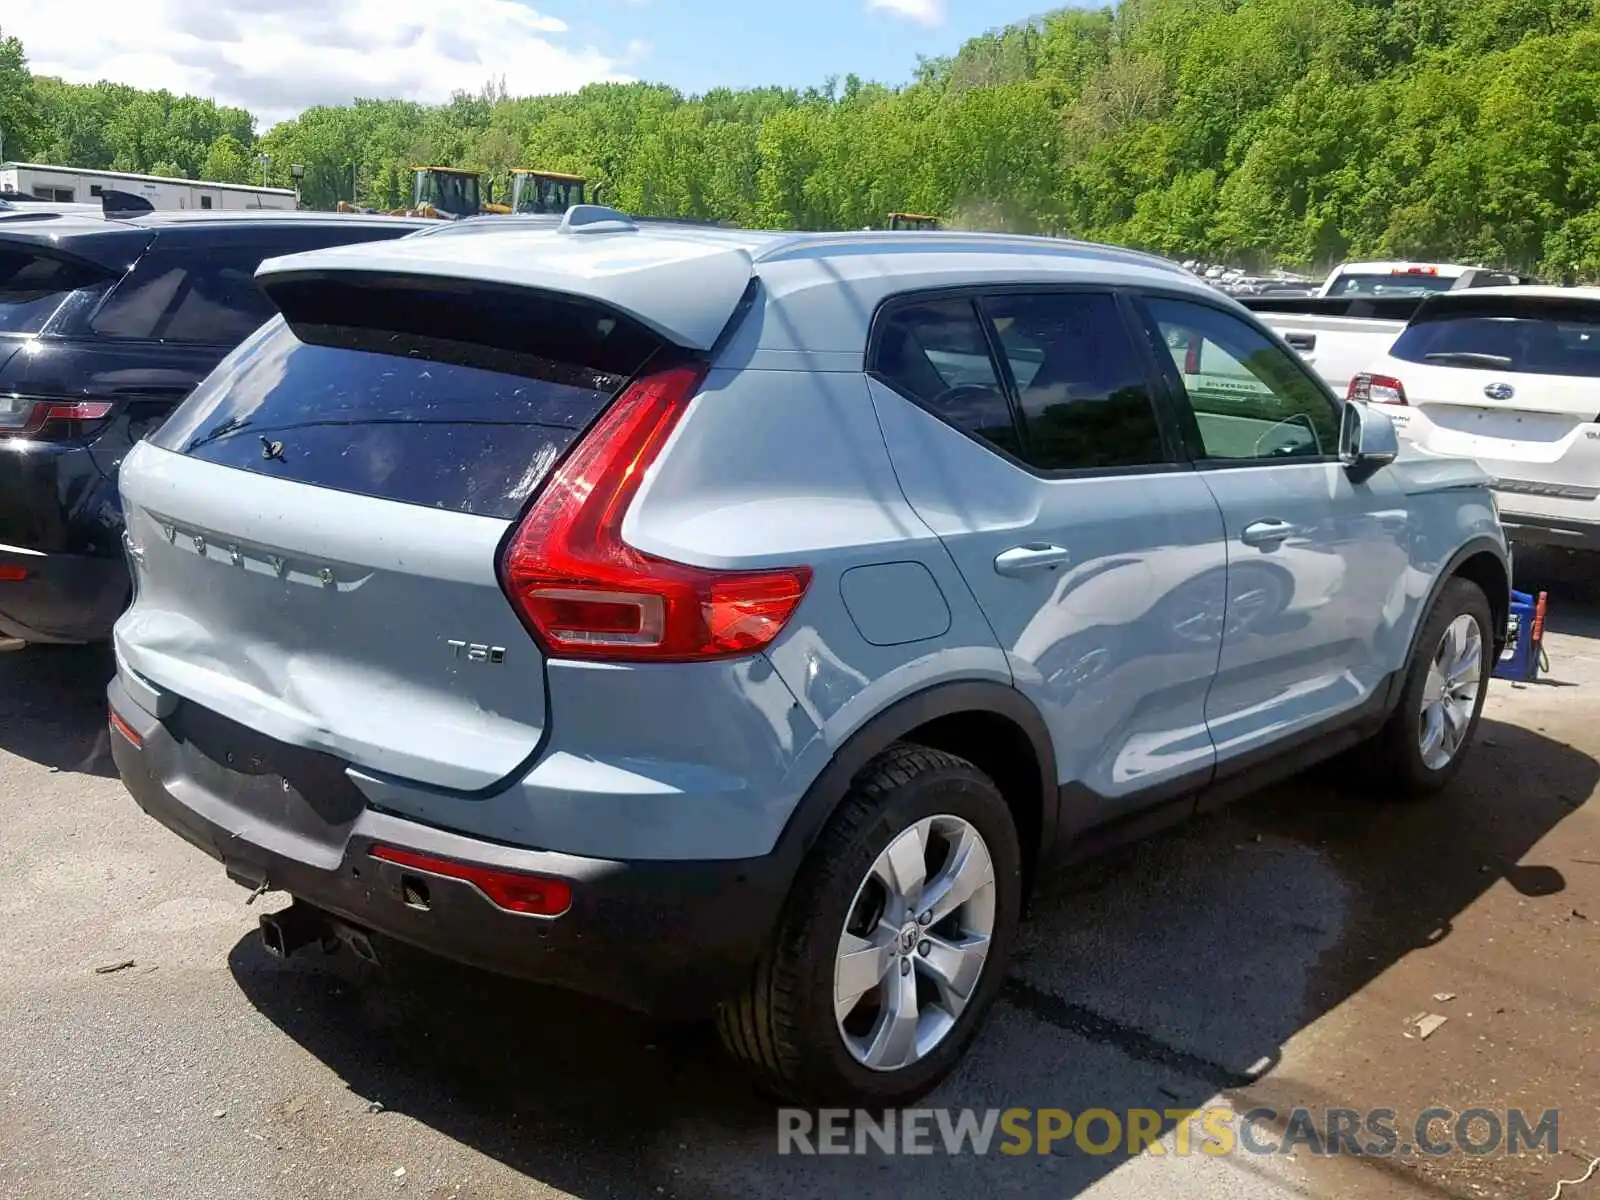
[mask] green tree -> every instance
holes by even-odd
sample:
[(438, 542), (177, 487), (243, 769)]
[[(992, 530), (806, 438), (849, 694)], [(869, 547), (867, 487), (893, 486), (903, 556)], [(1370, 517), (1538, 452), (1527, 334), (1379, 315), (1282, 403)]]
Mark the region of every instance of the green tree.
[(223, 134), (211, 143), (199, 171), (199, 177), (209, 181), (229, 183), (249, 183), (254, 163), (244, 146), (231, 134)]
[(718, 89), (696, 97), (653, 83), (591, 85), (569, 95), (516, 95), (530, 81), (500, 78), (434, 106), (376, 97), (311, 109), (257, 137), (248, 113), (201, 99), (107, 83), (76, 85), (30, 76), (19, 42), (0, 34), (0, 115), (11, 150), (76, 165), (255, 180), (290, 185), (289, 165), (304, 164), (303, 199), (321, 209), (345, 199), (387, 209), (410, 203), (414, 165), (461, 165), (485, 174), (503, 199), (513, 166), (582, 173), (605, 201), (633, 211), (784, 228), (878, 227), (891, 210), (930, 211), (957, 225), (1064, 233), (1181, 254), (1319, 268), (1347, 256), (1414, 255), (1600, 276), (1595, 247), (1600, 180), (1600, 0), (1122, 0), (1104, 8), (1063, 8), (971, 39), (944, 57), (921, 59), (910, 82), (894, 88), (852, 75), (807, 88)]
[(25, 161), (34, 143), (40, 136), (37, 106), (33, 80), (26, 67), (26, 60), (20, 39), (6, 35), (0, 27), (0, 137), (4, 138), (5, 152), (1, 157)]

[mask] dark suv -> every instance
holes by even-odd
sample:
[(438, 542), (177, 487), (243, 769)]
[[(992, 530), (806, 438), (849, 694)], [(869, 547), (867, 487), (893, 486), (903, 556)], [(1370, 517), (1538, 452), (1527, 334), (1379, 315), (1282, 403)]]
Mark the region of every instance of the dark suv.
[(124, 219), (46, 212), (17, 212), (0, 221), (0, 643), (105, 640), (129, 596), (116, 477), (122, 458), (134, 444), (156, 428), (225, 355), (276, 311), (253, 277), (263, 259), (340, 244), (399, 237), (431, 223), (388, 217), (280, 212), (165, 212)]

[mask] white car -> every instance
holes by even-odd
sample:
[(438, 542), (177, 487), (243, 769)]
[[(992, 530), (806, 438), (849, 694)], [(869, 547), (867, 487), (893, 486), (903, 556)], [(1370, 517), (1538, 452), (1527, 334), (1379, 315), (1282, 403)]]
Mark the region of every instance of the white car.
[(1521, 286), (1445, 293), (1426, 299), (1387, 353), (1350, 381), (1349, 398), (1386, 406), (1406, 444), (1419, 453), (1474, 458), (1492, 478), (1504, 525), (1514, 541), (1600, 550), (1600, 289)]

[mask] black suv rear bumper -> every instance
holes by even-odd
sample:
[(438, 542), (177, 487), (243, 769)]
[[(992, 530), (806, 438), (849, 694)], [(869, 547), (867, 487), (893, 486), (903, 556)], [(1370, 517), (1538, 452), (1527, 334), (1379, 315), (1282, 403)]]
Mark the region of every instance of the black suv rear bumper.
[[(130, 583), (125, 562), (121, 558), (54, 553), (42, 554), (0, 544), (0, 567), (9, 569), (0, 577), (0, 637), (19, 638), (28, 642), (63, 643), (106, 641), (129, 599)], [(6, 577), (20, 572), (20, 579)]]
[[(193, 754), (164, 722), (133, 701), (118, 679), (109, 685), (110, 710), (134, 729), (139, 745), (114, 728), (111, 738), (113, 756), (125, 785), (147, 813), (222, 863), (233, 880), (251, 888), (265, 883), (357, 927), (475, 967), (567, 988), (665, 1018), (703, 1016), (742, 986), (773, 929), (788, 880), (772, 860), (676, 862), (619, 862), (511, 847), (466, 837), (365, 807), (331, 829), (310, 818), (309, 805), (286, 785), (276, 811), (267, 811), (253, 787), (248, 807), (215, 786), (216, 772), (190, 771)], [(416, 871), (371, 856), (378, 844), (461, 862), (564, 880), (572, 885), (572, 906), (558, 918), (523, 915), (499, 908), (471, 883), (423, 872), (426, 904), (416, 904)]]

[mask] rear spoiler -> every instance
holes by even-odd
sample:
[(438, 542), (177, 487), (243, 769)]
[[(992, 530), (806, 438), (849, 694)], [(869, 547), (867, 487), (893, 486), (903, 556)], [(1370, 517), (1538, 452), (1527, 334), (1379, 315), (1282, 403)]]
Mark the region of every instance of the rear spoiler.
[(154, 212), (154, 206), (149, 200), (136, 194), (106, 188), (102, 194), (102, 212), (107, 219), (124, 219)]
[(1536, 317), (1552, 320), (1564, 319), (1592, 323), (1600, 317), (1600, 301), (1591, 289), (1538, 291), (1523, 295), (1515, 292), (1475, 293), (1470, 290), (1438, 294), (1428, 297), (1413, 319), (1413, 323), (1441, 317)]
[(316, 324), (336, 318), (340, 304), (357, 302), (364, 289), (388, 296), (478, 292), (491, 287), (543, 291), (618, 311), (675, 345), (688, 350), (711, 351), (743, 301), (754, 274), (752, 258), (746, 247), (662, 236), (639, 241), (631, 217), (602, 206), (574, 206), (553, 232), (543, 224), (523, 230), (509, 223), (490, 226), (486, 221), (513, 221), (511, 216), (485, 219), (483, 234), (422, 235), (308, 251), (263, 261), (255, 279), (293, 322), (295, 312), (329, 314), (297, 318)]

